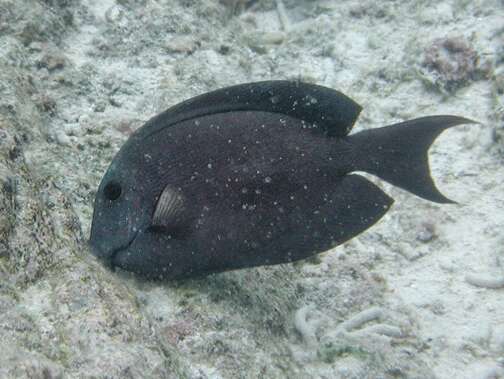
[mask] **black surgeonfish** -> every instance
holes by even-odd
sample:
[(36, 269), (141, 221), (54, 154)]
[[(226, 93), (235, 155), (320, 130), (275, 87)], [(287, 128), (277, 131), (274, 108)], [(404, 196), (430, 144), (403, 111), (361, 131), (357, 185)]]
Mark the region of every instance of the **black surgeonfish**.
[(322, 86), (292, 81), (266, 81), (228, 87), (189, 99), (154, 117), (132, 135), (116, 155), (101, 182), (96, 195), (90, 241), (93, 253), (109, 265), (152, 278), (174, 279), (254, 266), (292, 262), (323, 252), (354, 237), (376, 223), (389, 209), (394, 201), (375, 185), (354, 171), (367, 172), (427, 200), (439, 203), (451, 202), (437, 190), (430, 175), (427, 152), (434, 139), (444, 130), (455, 125), (473, 123), (470, 119), (446, 115), (425, 117), (348, 135), (361, 110), (358, 104), (340, 92)]

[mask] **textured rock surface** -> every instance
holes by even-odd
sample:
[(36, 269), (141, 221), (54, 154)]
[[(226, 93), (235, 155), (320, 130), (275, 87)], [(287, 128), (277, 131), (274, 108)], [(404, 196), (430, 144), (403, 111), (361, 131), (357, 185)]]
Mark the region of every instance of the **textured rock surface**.
[[(504, 147), (502, 25), (497, 11), (503, 4), (496, 0), (435, 2), (307, 1), (264, 1), (0, 0), (0, 352), (0, 378), (180, 378), (336, 377), (347, 378), (470, 378), (503, 376), (504, 309), (499, 290), (477, 288), (464, 281), (465, 273), (504, 276), (502, 165)], [(169, 283), (146, 283), (123, 273), (109, 273), (86, 250), (95, 188), (116, 150), (138, 126), (156, 113), (195, 94), (235, 83), (272, 78), (299, 78), (343, 90), (365, 107), (357, 128), (375, 127), (426, 114), (452, 113), (478, 119), (482, 126), (464, 126), (447, 132), (430, 152), (434, 174), (441, 189), (463, 205), (441, 207), (424, 202), (385, 184), (380, 184), (398, 201), (379, 225), (334, 251), (304, 263), (226, 273), (198, 280)], [(434, 79), (424, 63), (434, 41), (461, 37), (470, 48), (470, 66), (485, 74), (464, 76), (456, 94), (440, 90), (446, 85), (438, 71)], [(380, 315), (345, 331), (345, 320), (377, 307)], [(442, 67), (458, 67), (446, 53)]]

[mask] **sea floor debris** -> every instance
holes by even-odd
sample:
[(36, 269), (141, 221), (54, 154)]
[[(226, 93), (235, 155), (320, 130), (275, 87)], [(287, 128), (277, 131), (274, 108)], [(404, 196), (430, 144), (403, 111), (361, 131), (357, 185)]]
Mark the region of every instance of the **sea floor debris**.
[(466, 282), (474, 286), (479, 287), (490, 289), (500, 289), (504, 288), (504, 276), (500, 277), (493, 277), (481, 274), (468, 274), (465, 278)]

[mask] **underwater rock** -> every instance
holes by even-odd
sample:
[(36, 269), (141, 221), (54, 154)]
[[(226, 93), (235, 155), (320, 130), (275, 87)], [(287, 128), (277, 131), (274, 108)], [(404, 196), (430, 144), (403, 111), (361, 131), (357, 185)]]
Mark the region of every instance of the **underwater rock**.
[(441, 89), (449, 92), (453, 92), (462, 87), (472, 80), (477, 80), (482, 75), (488, 75), (490, 71), (490, 67), (481, 65), (480, 56), (465, 38), (460, 36), (456, 37), (435, 39), (430, 46), (425, 49), (424, 56), (423, 67), (427, 69), (427, 74), (434, 85)]

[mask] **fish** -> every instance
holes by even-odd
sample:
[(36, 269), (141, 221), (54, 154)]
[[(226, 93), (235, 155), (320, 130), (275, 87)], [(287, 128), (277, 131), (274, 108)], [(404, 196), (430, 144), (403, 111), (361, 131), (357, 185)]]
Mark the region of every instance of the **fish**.
[(394, 200), (359, 172), (368, 173), (426, 200), (437, 203), (454, 203), (438, 190), (430, 174), (428, 151), (435, 138), (447, 128), (474, 122), (464, 117), (449, 115), (426, 116), (381, 127), (350, 133), (362, 109), (354, 100), (332, 88), (298, 81), (275, 80), (241, 84), (216, 90), (184, 101), (155, 116), (134, 132), (116, 154), (101, 181), (96, 194), (89, 242), (92, 253), (113, 270), (118, 268), (151, 279), (177, 279), (203, 276), (224, 271), (294, 262), (330, 250), (363, 232), (376, 223), (391, 207)]

